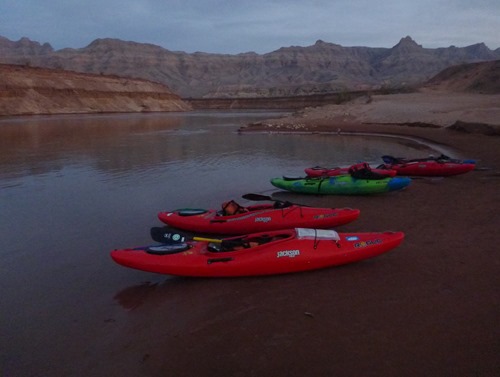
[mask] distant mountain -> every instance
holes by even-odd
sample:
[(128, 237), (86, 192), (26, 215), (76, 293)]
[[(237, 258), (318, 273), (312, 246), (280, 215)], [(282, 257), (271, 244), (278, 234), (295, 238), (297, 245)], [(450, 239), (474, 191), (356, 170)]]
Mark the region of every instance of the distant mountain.
[(155, 45), (111, 39), (97, 39), (84, 48), (54, 50), (50, 44), (42, 44), (23, 38), (16, 43), (0, 36), (0, 63), (7, 63), (68, 70), (87, 73), (114, 75), (146, 79), (164, 84), (174, 92), (185, 98), (270, 97), (327, 93), (361, 89), (371, 89), (415, 86), (423, 83), (444, 69), (453, 65), (496, 60), (500, 59), (500, 49), (491, 50), (482, 43), (460, 48), (452, 46), (445, 48), (429, 49), (421, 47), (409, 36), (401, 39), (393, 48), (345, 47), (319, 40), (314, 45), (305, 47), (284, 47), (266, 54), (246, 53), (234, 55), (203, 53), (174, 52)]

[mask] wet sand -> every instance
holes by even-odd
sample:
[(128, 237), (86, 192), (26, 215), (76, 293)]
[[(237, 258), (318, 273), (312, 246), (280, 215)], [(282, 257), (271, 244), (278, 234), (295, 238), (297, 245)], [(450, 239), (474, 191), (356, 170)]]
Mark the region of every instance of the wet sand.
[[(407, 190), (373, 197), (303, 196), (281, 192), (273, 196), (309, 205), (360, 208), (362, 214), (356, 222), (339, 228), (338, 231), (371, 231), (400, 230), (405, 232), (406, 238), (402, 246), (378, 258), (338, 268), (275, 277), (231, 279), (173, 279), (159, 285), (144, 285), (125, 289), (115, 297), (121, 305), (129, 309), (125, 323), (119, 319), (111, 325), (115, 328), (97, 342), (95, 352), (98, 360), (80, 369), (79, 375), (166, 376), (286, 376), (492, 376), (500, 375), (500, 270), (499, 247), (500, 137), (454, 131), (445, 127), (460, 119), (455, 112), (437, 128), (396, 125), (396, 117), (382, 122), (374, 117), (370, 122), (369, 111), (358, 114), (347, 106), (310, 110), (299, 117), (271, 121), (246, 131), (284, 131), (276, 125), (301, 124), (298, 131), (327, 132), (380, 132), (421, 138), (438, 143), (460, 156), (478, 160), (478, 170), (463, 175), (441, 179), (417, 178)], [(410, 120), (432, 124), (424, 107)], [(419, 98), (414, 98), (406, 106), (416, 106)], [(474, 121), (489, 123), (477, 116)], [(395, 100), (394, 107), (401, 106), (400, 100)]]

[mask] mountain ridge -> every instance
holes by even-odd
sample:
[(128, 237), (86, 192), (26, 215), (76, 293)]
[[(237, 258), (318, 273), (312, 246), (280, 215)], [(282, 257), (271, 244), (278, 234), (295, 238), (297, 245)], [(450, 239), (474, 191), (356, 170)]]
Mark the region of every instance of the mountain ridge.
[(444, 69), (457, 64), (496, 60), (500, 59), (500, 49), (490, 50), (483, 42), (461, 48), (453, 46), (434, 49), (425, 48), (415, 42), (409, 35), (390, 48), (357, 46), (347, 47), (319, 40), (312, 45), (304, 47), (298, 46), (283, 47), (271, 52), (263, 54), (248, 52), (235, 55), (198, 52), (190, 53), (179, 51), (171, 51), (156, 45), (109, 38), (96, 39), (85, 47), (77, 49), (69, 48), (54, 50), (49, 43), (41, 44), (22, 37), (17, 43), (0, 36), (0, 63), (25, 65), (37, 67), (64, 69), (77, 72), (121, 76), (144, 79), (160, 83), (184, 98), (272, 97), (317, 94), (347, 91), (416, 86), (423, 83)]

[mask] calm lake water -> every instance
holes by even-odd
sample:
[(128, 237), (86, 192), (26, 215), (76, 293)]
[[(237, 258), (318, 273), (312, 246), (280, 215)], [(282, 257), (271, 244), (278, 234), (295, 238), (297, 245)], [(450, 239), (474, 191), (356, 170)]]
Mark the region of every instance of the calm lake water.
[[(378, 166), (382, 154), (405, 156), (427, 156), (432, 150), (420, 144), (392, 138), (319, 135), (237, 134), (238, 127), (254, 121), (277, 117), (280, 113), (258, 112), (196, 112), (187, 114), (144, 114), (32, 117), (0, 120), (0, 284), (2, 288), (0, 352), (3, 376), (44, 375), (71, 370), (70, 356), (80, 352), (81, 344), (90, 344), (100, 333), (104, 318), (126, 316), (129, 308), (117, 299), (122, 291), (146, 282), (157, 283), (170, 278), (124, 268), (114, 264), (108, 255), (111, 249), (150, 243), (149, 227), (161, 225), (156, 217), (157, 211), (185, 207), (219, 208), (221, 202), (233, 198), (247, 205), (240, 195), (251, 192), (269, 195), (276, 191), (269, 182), (270, 178), (283, 175), (304, 175), (303, 168), (319, 165), (330, 167), (366, 161)], [(54, 360), (60, 361), (56, 369)]]

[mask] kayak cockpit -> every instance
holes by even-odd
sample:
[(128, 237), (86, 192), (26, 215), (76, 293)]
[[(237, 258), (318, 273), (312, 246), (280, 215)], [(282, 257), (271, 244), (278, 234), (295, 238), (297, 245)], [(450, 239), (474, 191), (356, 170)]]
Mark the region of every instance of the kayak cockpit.
[(283, 231), (270, 234), (263, 233), (250, 237), (246, 236), (242, 237), (226, 239), (219, 243), (209, 243), (207, 247), (209, 251), (214, 252), (228, 252), (241, 250), (255, 248), (259, 246), (267, 244), (272, 242), (276, 242), (285, 240), (290, 239), (295, 236), (293, 230), (283, 230)]
[(321, 240), (330, 240), (335, 242), (339, 246), (340, 235), (336, 231), (332, 230), (319, 229), (298, 228), (294, 229), (289, 229), (269, 234), (263, 233), (250, 237), (241, 237), (226, 239), (216, 243), (209, 243), (207, 247), (210, 252), (230, 252), (245, 249), (249, 249), (273, 242), (283, 241), (288, 240), (294, 237), (299, 240), (313, 240), (314, 249)]
[(234, 200), (231, 200), (222, 204), (222, 208), (215, 214), (218, 216), (231, 216), (244, 214), (250, 212), (264, 210), (275, 209), (279, 209), (286, 208), (292, 206), (292, 203), (285, 201), (276, 201), (272, 204), (262, 204), (247, 206), (246, 207), (241, 205)]

